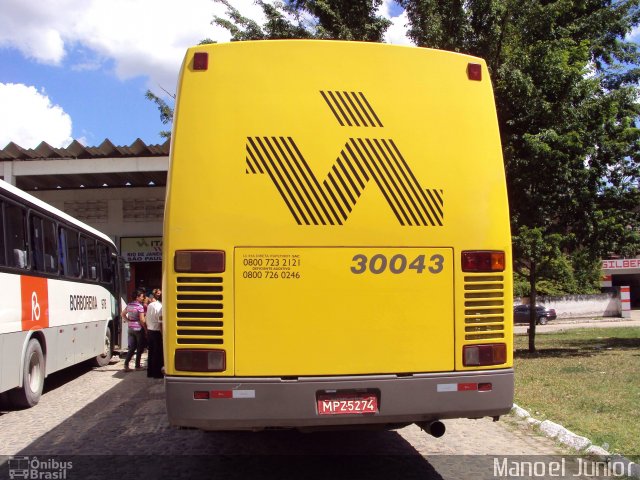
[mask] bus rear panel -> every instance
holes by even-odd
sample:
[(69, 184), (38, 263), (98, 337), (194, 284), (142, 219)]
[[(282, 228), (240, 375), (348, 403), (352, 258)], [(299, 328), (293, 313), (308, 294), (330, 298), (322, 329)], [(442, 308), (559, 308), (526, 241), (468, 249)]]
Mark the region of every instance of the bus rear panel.
[(511, 248), (506, 188), (492, 88), (484, 60), (436, 50), (365, 43), (290, 40), (203, 45), (189, 49), (181, 72), (172, 140), (164, 232), (164, 330), (168, 414), (172, 425), (214, 430), (280, 428), (317, 428), (364, 424), (396, 425), (450, 418), (496, 416), (509, 412), (513, 401)]

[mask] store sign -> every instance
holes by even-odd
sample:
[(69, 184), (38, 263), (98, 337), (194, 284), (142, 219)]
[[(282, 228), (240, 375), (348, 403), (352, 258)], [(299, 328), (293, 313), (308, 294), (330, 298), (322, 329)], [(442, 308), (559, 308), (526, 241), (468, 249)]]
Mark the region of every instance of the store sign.
[(606, 270), (621, 269), (640, 269), (640, 259), (636, 258), (637, 259), (623, 259), (607, 260), (603, 260), (602, 268)]
[(162, 261), (162, 237), (129, 237), (127, 238), (121, 238), (121, 254), (126, 262), (153, 262)]

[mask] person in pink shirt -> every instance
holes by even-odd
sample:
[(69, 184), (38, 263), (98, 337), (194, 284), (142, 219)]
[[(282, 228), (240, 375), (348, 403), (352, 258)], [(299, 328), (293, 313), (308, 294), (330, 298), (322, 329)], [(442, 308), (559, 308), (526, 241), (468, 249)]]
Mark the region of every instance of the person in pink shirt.
[(122, 312), (122, 317), (128, 324), (128, 351), (125, 360), (124, 372), (131, 371), (129, 364), (135, 352), (136, 355), (135, 362), (135, 370), (142, 370), (141, 361), (141, 357), (143, 350), (143, 336), (146, 335), (146, 323), (143, 303), (145, 296), (145, 291), (142, 289), (137, 289), (132, 300)]

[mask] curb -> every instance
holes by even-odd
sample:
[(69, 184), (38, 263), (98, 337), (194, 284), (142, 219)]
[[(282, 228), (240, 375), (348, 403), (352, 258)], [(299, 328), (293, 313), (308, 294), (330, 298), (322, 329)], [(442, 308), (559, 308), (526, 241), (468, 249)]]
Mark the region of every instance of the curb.
[(635, 463), (622, 456), (612, 454), (600, 446), (593, 445), (591, 441), (585, 437), (580, 436), (568, 430), (564, 427), (558, 424), (548, 420), (542, 421), (533, 418), (529, 412), (514, 403), (510, 414), (525, 420), (532, 427), (538, 427), (541, 432), (547, 437), (552, 438), (569, 447), (581, 454), (596, 457), (600, 460), (610, 462), (619, 462), (623, 464), (626, 472), (629, 472), (631, 478), (636, 478), (640, 479), (640, 464)]

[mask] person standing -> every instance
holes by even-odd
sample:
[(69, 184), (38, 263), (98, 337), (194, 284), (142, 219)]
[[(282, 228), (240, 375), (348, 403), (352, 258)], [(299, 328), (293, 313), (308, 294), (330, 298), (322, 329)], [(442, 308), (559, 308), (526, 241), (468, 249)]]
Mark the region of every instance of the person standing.
[(135, 352), (135, 370), (142, 370), (141, 361), (141, 357), (143, 349), (143, 337), (145, 334), (146, 322), (143, 304), (145, 293), (144, 289), (137, 289), (133, 296), (133, 299), (122, 312), (123, 319), (128, 323), (128, 351), (125, 360), (124, 372), (131, 372), (129, 364)]
[(147, 308), (147, 316), (146, 316), (148, 332), (148, 354), (147, 377), (154, 378), (163, 378), (162, 368), (164, 363), (163, 358), (162, 329), (162, 312), (161, 293), (160, 289), (154, 289), (153, 294), (153, 300), (150, 298)]

